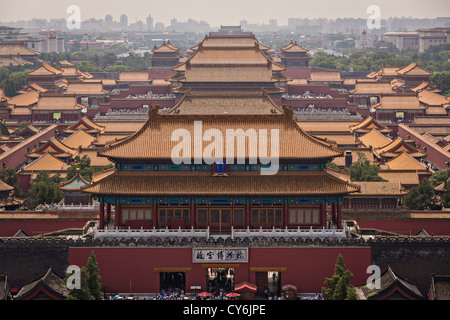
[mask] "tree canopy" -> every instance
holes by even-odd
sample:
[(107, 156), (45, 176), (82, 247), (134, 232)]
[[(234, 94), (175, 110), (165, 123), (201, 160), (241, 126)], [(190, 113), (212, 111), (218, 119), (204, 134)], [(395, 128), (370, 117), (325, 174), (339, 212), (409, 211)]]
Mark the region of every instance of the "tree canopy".
[(358, 154), (359, 158), (358, 161), (354, 162), (349, 168), (351, 176), (351, 181), (363, 182), (366, 181), (386, 181), (378, 175), (379, 167), (374, 164), (370, 164), (369, 160), (362, 154)]
[(61, 201), (63, 197), (63, 191), (56, 187), (61, 183), (62, 179), (59, 174), (51, 176), (48, 171), (42, 171), (37, 174), (36, 178), (32, 180), (32, 184), (30, 189), (25, 200), (25, 203), (28, 208), (32, 209), (36, 208), (39, 204), (46, 204), (57, 203)]
[(358, 300), (356, 290), (349, 282), (353, 277), (353, 274), (348, 270), (346, 268), (342, 254), (339, 254), (335, 265), (333, 277), (325, 279), (325, 284), (328, 288), (322, 286), (322, 292), (325, 300)]
[(74, 164), (70, 166), (67, 170), (67, 180), (71, 179), (76, 173), (78, 168), (80, 170), (80, 174), (86, 179), (88, 180), (92, 180), (92, 175), (95, 171), (96, 172), (111, 168), (113, 166), (111, 165), (110, 165), (102, 167), (92, 167), (90, 158), (86, 155), (82, 157), (77, 156), (76, 155)]
[[(101, 283), (101, 278), (99, 274), (99, 269), (97, 264), (96, 257), (94, 251), (91, 251), (90, 255), (86, 264), (86, 265), (80, 268), (81, 281), (80, 282), (80, 289), (75, 288), (71, 290), (66, 300), (102, 300), (103, 298)], [(65, 279), (67, 280), (70, 275), (71, 274), (67, 274)]]

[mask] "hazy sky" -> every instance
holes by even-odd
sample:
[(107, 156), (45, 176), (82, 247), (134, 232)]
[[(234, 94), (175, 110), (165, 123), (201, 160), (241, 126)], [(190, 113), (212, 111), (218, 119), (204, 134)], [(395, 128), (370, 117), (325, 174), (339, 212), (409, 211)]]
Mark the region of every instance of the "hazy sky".
[(270, 19), (278, 19), (278, 25), (286, 25), (289, 17), (307, 18), (320, 18), (356, 17), (365, 18), (370, 16), (366, 9), (371, 5), (379, 5), (381, 12), (381, 18), (398, 17), (430, 18), (450, 16), (450, 0), (444, 0), (286, 0), (118, 0), (0, 0), (0, 21), (28, 20), (34, 18), (64, 18), (70, 15), (66, 12), (68, 5), (78, 5), (81, 10), (81, 19), (96, 18), (104, 18), (106, 14), (112, 14), (114, 21), (119, 21), (119, 16), (123, 13), (127, 14), (129, 23), (139, 20), (145, 22), (145, 18), (151, 14), (155, 22), (163, 22), (168, 25), (172, 17), (180, 21), (185, 21), (189, 18), (197, 20), (205, 20), (213, 26), (226, 25), (238, 25), (240, 20), (245, 19), (250, 23), (267, 24)]

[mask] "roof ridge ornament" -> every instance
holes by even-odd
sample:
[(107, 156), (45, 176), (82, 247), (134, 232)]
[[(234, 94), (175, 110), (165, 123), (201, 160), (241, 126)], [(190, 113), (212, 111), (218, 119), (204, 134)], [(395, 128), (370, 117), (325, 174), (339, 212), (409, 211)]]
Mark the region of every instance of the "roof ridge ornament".
[(158, 104), (154, 106), (150, 106), (148, 110), (149, 119), (151, 117), (155, 118), (154, 117), (158, 116), (158, 114), (160, 106)]
[(294, 113), (292, 107), (293, 106), (286, 106), (286, 104), (284, 104), (282, 105), (283, 113), (284, 113), (286, 117), (291, 118), (293, 118)]

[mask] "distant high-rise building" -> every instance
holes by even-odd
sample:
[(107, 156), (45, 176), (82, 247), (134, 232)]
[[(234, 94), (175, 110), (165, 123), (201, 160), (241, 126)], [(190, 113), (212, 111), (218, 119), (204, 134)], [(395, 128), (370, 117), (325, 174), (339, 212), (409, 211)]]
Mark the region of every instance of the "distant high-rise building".
[(164, 31), (165, 28), (164, 23), (158, 22), (155, 25), (155, 31)]
[(269, 25), (272, 27), (277, 27), (277, 20), (275, 19), (270, 19), (269, 21)]
[(120, 17), (120, 22), (122, 29), (127, 29), (128, 27), (128, 19), (127, 15), (123, 14)]
[(240, 23), (240, 25), (243, 31), (249, 31), (247, 30), (248, 24), (247, 20), (243, 19), (245, 20), (241, 20)]
[(112, 15), (108, 14), (105, 16), (105, 22), (108, 26), (108, 24), (112, 24), (113, 20), (113, 19)]
[(149, 15), (146, 20), (146, 27), (147, 31), (153, 31), (153, 17), (152, 19), (151, 15)]

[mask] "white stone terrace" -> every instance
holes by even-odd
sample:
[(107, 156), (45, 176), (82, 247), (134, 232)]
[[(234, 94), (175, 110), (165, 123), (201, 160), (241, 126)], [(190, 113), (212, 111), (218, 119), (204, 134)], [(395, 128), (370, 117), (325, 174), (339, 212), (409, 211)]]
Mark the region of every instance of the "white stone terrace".
[(93, 230), (94, 239), (102, 239), (114, 238), (118, 239), (135, 238), (149, 238), (153, 237), (158, 238), (202, 238), (206, 239), (215, 238), (229, 238), (233, 239), (238, 238), (287, 238), (332, 239), (346, 239), (349, 231), (344, 223), (342, 229), (311, 228), (279, 228), (265, 229), (261, 228), (257, 229), (236, 229), (232, 228), (230, 232), (213, 233), (209, 231), (209, 227), (205, 229), (180, 229), (159, 228), (147, 229), (117, 229), (109, 229), (106, 227), (100, 230), (97, 223)]

